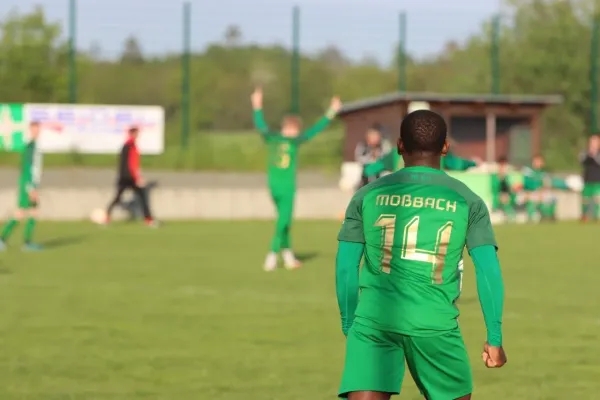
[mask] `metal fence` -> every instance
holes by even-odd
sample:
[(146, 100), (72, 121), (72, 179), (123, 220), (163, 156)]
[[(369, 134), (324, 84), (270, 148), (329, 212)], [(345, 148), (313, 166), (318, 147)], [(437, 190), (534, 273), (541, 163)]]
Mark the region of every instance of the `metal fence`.
[[(318, 115), (330, 95), (341, 91), (345, 100), (380, 94), (397, 90), (430, 90), (426, 73), (415, 78), (414, 70), (427, 71), (431, 66), (428, 60), (441, 53), (449, 53), (472, 35), (476, 35), (485, 48), (477, 63), (486, 65), (475, 72), (458, 69), (449, 73), (447, 81), (462, 81), (465, 76), (478, 75), (469, 85), (439, 85), (439, 91), (455, 90), (499, 93), (513, 89), (505, 84), (504, 67), (514, 60), (502, 49), (502, 29), (515, 23), (510, 15), (499, 16), (497, 6), (462, 1), (430, 7), (424, 3), (401, 10), (402, 6), (386, 2), (349, 0), (344, 2), (303, 0), (298, 7), (286, 0), (264, 0), (257, 2), (226, 0), (215, 2), (156, 0), (107, 0), (100, 2), (73, 0), (6, 0), (0, 13), (0, 21), (34, 14), (34, 6), (39, 4), (38, 18), (23, 22), (33, 29), (37, 23), (60, 28), (61, 33), (52, 39), (54, 48), (61, 51), (54, 84), (43, 96), (33, 90), (12, 95), (3, 94), (3, 102), (43, 101), (116, 104), (158, 104), (166, 109), (170, 144), (185, 147), (196, 132), (208, 130), (242, 131), (252, 128), (247, 96), (255, 84), (263, 84), (269, 89), (266, 100), (270, 122), (289, 112), (298, 112), (310, 119)], [(597, 102), (598, 23), (591, 28), (589, 94), (592, 104), (589, 114), (591, 130), (598, 131)], [(437, 57), (435, 63), (443, 68), (443, 59)], [(589, 34), (581, 40), (590, 41)], [(47, 65), (36, 67), (51, 69)]]

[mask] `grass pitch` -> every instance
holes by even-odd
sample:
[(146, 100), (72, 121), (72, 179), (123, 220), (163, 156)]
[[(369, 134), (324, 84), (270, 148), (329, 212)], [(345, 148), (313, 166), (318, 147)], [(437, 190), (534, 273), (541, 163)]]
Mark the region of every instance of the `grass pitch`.
[[(18, 233), (14, 239), (15, 248), (0, 256), (0, 400), (146, 399), (169, 400), (205, 399), (218, 400), (334, 400), (343, 362), (344, 340), (340, 330), (334, 291), (334, 257), (338, 224), (327, 222), (298, 222), (294, 234), (298, 252), (305, 260), (304, 270), (263, 273), (261, 266), (272, 228), (269, 222), (204, 222), (170, 224), (159, 230), (149, 230), (137, 225), (121, 225), (104, 229), (86, 224), (39, 223), (39, 239), (49, 247), (43, 254), (23, 254), (17, 249)], [(485, 332), (475, 290), (472, 266), (467, 265), (460, 323), (474, 364), (475, 398), (488, 400), (523, 399), (600, 399), (599, 293), (598, 226), (560, 225), (504, 226), (497, 229), (507, 294), (505, 309), (505, 343), (510, 363), (502, 370), (485, 370), (479, 358)], [(401, 398), (420, 399), (411, 379), (407, 376)]]

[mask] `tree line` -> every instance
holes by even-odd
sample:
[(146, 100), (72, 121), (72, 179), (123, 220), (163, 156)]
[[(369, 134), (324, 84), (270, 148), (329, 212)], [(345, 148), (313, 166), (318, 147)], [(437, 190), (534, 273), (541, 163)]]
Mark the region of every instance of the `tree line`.
[[(545, 148), (554, 164), (560, 166), (573, 163), (575, 153), (563, 151), (581, 146), (591, 129), (590, 116), (593, 105), (590, 67), (593, 0), (512, 0), (505, 4), (499, 39), (500, 57), (500, 89), (503, 94), (561, 94), (566, 102), (545, 115)], [(265, 87), (267, 116), (273, 124), (288, 111), (291, 93), (290, 50), (280, 46), (246, 45), (238, 28), (232, 27), (225, 33), (222, 41), (191, 55), (191, 113), (193, 130), (237, 130), (253, 128), (248, 97), (254, 85), (261, 84)], [(0, 98), (2, 102), (69, 102), (69, 45), (63, 35), (64, 27), (47, 19), (42, 8), (38, 8), (29, 13), (10, 13), (0, 23)], [(166, 109), (169, 129), (177, 133), (181, 110), (181, 56), (146, 57), (140, 42), (133, 36), (124, 41), (121, 57), (111, 60), (103, 59), (94, 50), (76, 53), (78, 103), (136, 104), (158, 104)], [(320, 114), (332, 94), (338, 94), (346, 101), (393, 91), (397, 86), (397, 72), (393, 66), (380, 65), (373, 61), (353, 62), (335, 47), (329, 47), (314, 55), (301, 54), (300, 83), (301, 90), (300, 107), (304, 118), (311, 119)], [(452, 93), (488, 93), (491, 86), (490, 60), (491, 44), (490, 23), (485, 23), (480, 31), (463, 42), (449, 42), (437, 56), (421, 60), (408, 57), (407, 90)]]

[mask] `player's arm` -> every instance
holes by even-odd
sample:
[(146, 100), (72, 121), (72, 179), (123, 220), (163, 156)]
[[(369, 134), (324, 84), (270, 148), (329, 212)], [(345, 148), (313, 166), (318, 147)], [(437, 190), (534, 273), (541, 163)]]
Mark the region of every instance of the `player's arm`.
[(392, 151), (387, 153), (376, 161), (372, 163), (366, 164), (364, 170), (365, 176), (369, 177), (377, 175), (384, 171), (392, 171), (396, 169), (394, 164), (398, 155)]
[(346, 336), (353, 322), (356, 308), (358, 304), (359, 280), (359, 270), (360, 264), (364, 251), (364, 244), (362, 243), (339, 241), (336, 259), (336, 293), (341, 319), (342, 331)]
[(128, 167), (131, 176), (135, 184), (139, 186), (143, 185), (141, 175), (140, 160), (140, 156), (138, 151), (135, 145), (130, 144), (129, 146), (127, 159)]
[(263, 137), (269, 135), (269, 128), (264, 117), (263, 108), (263, 93), (261, 88), (256, 88), (251, 96), (251, 100), (253, 111), (253, 121), (255, 128)]
[(487, 343), (494, 347), (502, 347), (502, 323), (504, 296), (504, 286), (499, 261), (497, 255), (497, 246), (487, 207), (481, 199), (477, 199), (470, 207), (470, 211), (466, 243), (467, 248), (475, 266), (478, 295), (487, 331)]
[(302, 132), (299, 138), (300, 143), (306, 142), (312, 139), (318, 134), (326, 129), (337, 115), (342, 106), (341, 100), (337, 97), (334, 97), (331, 101), (330, 105), (324, 116), (323, 116), (312, 126), (306, 130)]
[(443, 169), (454, 171), (464, 171), (477, 165), (476, 161), (466, 159), (456, 156), (451, 153), (449, 153), (443, 157)]
[(336, 294), (341, 318), (342, 330), (346, 336), (353, 322), (356, 309), (358, 304), (359, 284), (358, 282), (360, 261), (363, 255), (365, 243), (362, 219), (362, 191), (358, 191), (353, 198), (347, 208), (343, 224), (338, 236), (338, 250), (336, 258)]

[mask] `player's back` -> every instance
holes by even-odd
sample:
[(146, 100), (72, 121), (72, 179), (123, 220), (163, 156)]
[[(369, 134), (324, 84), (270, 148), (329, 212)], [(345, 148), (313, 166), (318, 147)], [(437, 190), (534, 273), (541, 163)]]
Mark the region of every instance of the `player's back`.
[(382, 330), (417, 336), (431, 336), (440, 334), (457, 327), (458, 310), (454, 304), (459, 295), (459, 281), (458, 266), (461, 261), (470, 223), (482, 213), (487, 214), (483, 201), (462, 183), (439, 170), (425, 167), (409, 167), (382, 178), (362, 188), (356, 195), (354, 201), (360, 201), (365, 243), (365, 261), (360, 274), (360, 286), (361, 292), (355, 321)]

